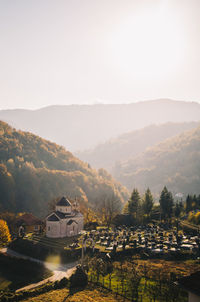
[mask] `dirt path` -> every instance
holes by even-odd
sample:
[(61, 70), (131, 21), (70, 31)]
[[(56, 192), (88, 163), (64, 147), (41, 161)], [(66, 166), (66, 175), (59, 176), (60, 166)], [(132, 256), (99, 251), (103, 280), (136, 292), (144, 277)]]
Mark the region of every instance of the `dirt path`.
[(4, 253), (17, 258), (31, 260), (29, 261), (36, 262), (42, 264), (48, 269), (53, 272), (52, 276), (39, 282), (30, 284), (30, 285), (24, 287), (17, 290), (15, 291), (17, 292), (34, 288), (51, 281), (52, 282), (56, 282), (54, 281), (60, 280), (64, 277), (69, 278), (75, 269), (75, 268), (78, 263), (78, 261), (65, 264), (56, 264), (39, 260), (16, 252), (8, 248), (2, 248), (4, 249), (0, 249), (0, 252)]

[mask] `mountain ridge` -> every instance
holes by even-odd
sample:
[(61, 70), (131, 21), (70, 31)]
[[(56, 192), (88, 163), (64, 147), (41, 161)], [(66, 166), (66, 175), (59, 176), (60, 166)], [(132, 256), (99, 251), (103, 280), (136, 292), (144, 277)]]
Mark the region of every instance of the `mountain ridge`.
[(98, 144), (95, 148), (80, 152), (75, 152), (76, 156), (87, 162), (91, 165), (96, 168), (100, 168), (102, 167), (108, 170), (112, 175), (112, 170), (116, 162), (125, 161), (134, 156), (140, 153), (145, 151), (145, 149), (154, 145), (170, 137), (175, 136), (180, 133), (197, 127), (200, 123), (196, 122), (175, 123), (169, 122), (169, 123), (158, 125), (151, 125), (138, 130), (131, 131), (123, 134), (115, 138), (113, 138), (103, 144)]
[(160, 192), (165, 185), (175, 194), (180, 192), (184, 194), (199, 194), (200, 186), (200, 125), (197, 128), (186, 131), (174, 137), (166, 139), (166, 140), (156, 145), (151, 147), (144, 152), (127, 161), (116, 164), (113, 175), (120, 181), (130, 189), (136, 186), (140, 191), (144, 191), (147, 186), (151, 188), (152, 192), (156, 193)]
[(200, 104), (195, 102), (177, 101), (166, 99), (155, 100), (126, 104), (105, 104), (83, 105), (56, 105), (42, 108), (35, 110), (30, 110), (18, 109), (17, 111), (12, 109), (0, 111), (0, 119), (13, 125), (18, 129), (26, 131), (30, 131), (44, 138), (55, 142), (60, 145), (65, 146), (68, 150), (73, 151), (83, 150), (94, 147), (98, 144), (127, 132), (142, 128), (152, 124), (171, 122), (200, 121)]

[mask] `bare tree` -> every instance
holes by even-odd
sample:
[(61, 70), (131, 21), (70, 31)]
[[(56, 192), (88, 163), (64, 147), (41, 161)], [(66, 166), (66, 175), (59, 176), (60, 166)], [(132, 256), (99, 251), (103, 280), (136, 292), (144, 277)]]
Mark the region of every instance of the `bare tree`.
[(48, 202), (48, 208), (50, 212), (54, 211), (57, 203), (61, 198), (61, 196), (58, 197), (53, 199)]
[(128, 282), (131, 293), (132, 301), (138, 301), (139, 295), (138, 296), (140, 282), (142, 277), (140, 273), (139, 267), (137, 263), (129, 263), (130, 267), (129, 274)]
[(103, 261), (104, 260), (96, 256), (94, 257), (93, 257), (89, 263), (89, 269), (91, 269), (94, 274), (95, 274), (97, 279), (97, 284), (99, 281), (100, 275), (104, 276), (106, 271), (106, 263)]
[(127, 276), (127, 271), (123, 266), (123, 260), (120, 260), (120, 264), (117, 271), (117, 276), (121, 285), (122, 293), (122, 295), (124, 291), (124, 287)]
[(103, 195), (102, 195), (99, 201), (99, 203), (98, 210), (102, 218), (102, 222), (103, 220), (106, 224), (108, 228), (109, 228), (115, 215), (119, 213), (121, 209), (121, 203), (119, 199), (116, 195), (113, 194), (109, 195), (105, 194)]

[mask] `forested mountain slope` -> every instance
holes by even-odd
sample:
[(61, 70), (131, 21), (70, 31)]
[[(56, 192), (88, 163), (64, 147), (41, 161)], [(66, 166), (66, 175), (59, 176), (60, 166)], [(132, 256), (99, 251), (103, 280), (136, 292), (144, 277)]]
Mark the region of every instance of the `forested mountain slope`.
[(77, 152), (76, 154), (80, 159), (90, 163), (93, 167), (100, 168), (102, 167), (108, 170), (112, 173), (112, 170), (115, 165), (115, 162), (124, 161), (139, 154), (139, 153), (144, 152), (146, 148), (151, 147), (156, 144), (168, 138), (172, 137), (185, 131), (194, 128), (198, 126), (198, 122), (187, 122), (183, 123), (168, 123), (160, 125), (154, 125), (148, 126), (142, 129), (136, 130), (122, 135), (97, 146), (93, 149), (82, 152)]
[(85, 105), (52, 106), (34, 110), (24, 110), (20, 109), (14, 110), (4, 110), (0, 111), (0, 120), (7, 122), (16, 128), (21, 130), (28, 131), (55, 142), (65, 147), (71, 151), (82, 151), (96, 146), (96, 145), (112, 138), (131, 131), (145, 127), (152, 124), (157, 124), (173, 122), (200, 121), (200, 104), (193, 102), (174, 101), (167, 99), (159, 99), (161, 100), (147, 101), (129, 104), (113, 104)]
[(185, 132), (175, 137), (168, 139), (161, 143), (147, 150), (143, 153), (127, 161), (116, 164), (114, 172), (114, 176), (131, 190), (135, 186), (141, 191), (148, 187), (155, 193), (159, 193), (165, 184), (174, 194), (178, 192), (196, 194), (200, 194), (200, 126), (198, 128)]
[(103, 169), (98, 171), (91, 169), (88, 164), (84, 163), (75, 157), (69, 152), (62, 147), (41, 138), (28, 132), (17, 131), (4, 122), (0, 122), (0, 210), (8, 210), (18, 212), (29, 211), (41, 216), (48, 212), (48, 202), (59, 196), (66, 195), (71, 198), (78, 197), (91, 204), (96, 205), (103, 194), (111, 195), (115, 195), (118, 200), (122, 202), (128, 198), (128, 191), (118, 183)]

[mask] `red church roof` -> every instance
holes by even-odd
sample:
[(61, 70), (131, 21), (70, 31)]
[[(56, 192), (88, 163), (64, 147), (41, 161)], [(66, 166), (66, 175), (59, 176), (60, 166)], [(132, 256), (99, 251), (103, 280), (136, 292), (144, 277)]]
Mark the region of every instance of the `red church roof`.
[(43, 224), (43, 221), (33, 215), (34, 214), (28, 213), (27, 213), (23, 214), (24, 215), (18, 217), (17, 220), (17, 225), (21, 225), (24, 224), (28, 226), (35, 225), (39, 225)]

